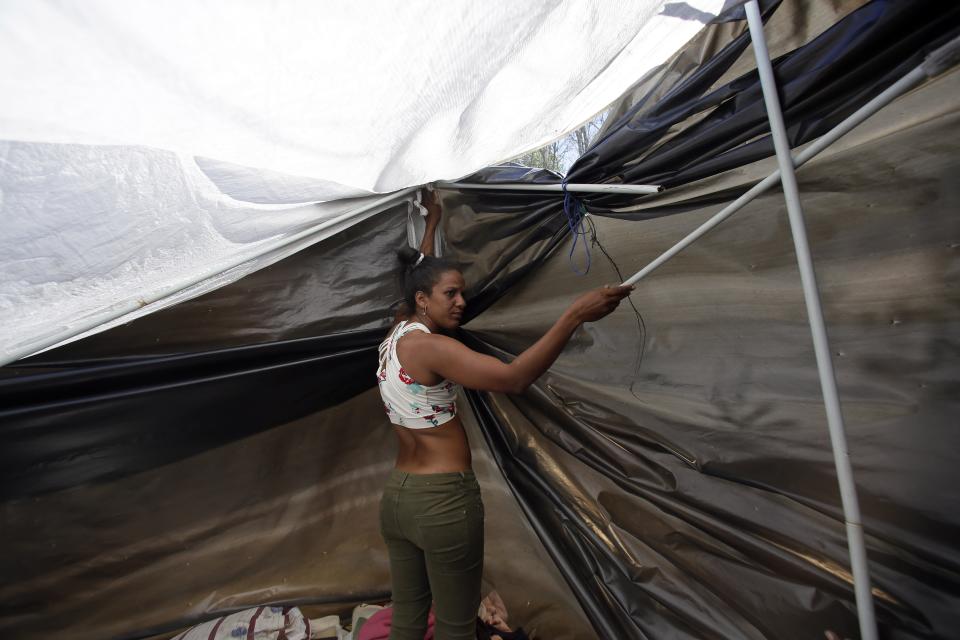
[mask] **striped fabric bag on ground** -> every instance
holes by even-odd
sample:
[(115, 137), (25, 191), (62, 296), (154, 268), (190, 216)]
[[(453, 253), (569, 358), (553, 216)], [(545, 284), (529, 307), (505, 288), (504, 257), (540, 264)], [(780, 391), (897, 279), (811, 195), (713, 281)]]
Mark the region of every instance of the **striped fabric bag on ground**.
[(310, 624), (297, 607), (291, 608), (260, 606), (231, 614), (227, 616), (208, 621), (200, 625), (193, 627), (174, 637), (174, 640), (308, 640), (310, 636)]

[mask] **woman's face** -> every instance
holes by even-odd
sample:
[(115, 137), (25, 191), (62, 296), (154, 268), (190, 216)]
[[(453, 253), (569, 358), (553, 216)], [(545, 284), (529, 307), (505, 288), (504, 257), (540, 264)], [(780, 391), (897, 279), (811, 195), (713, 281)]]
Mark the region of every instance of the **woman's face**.
[(466, 303), (463, 294), (465, 283), (463, 276), (458, 270), (450, 270), (443, 273), (432, 289), (428, 296), (423, 292), (417, 292), (417, 301), (419, 309), (425, 309), (425, 315), (437, 328), (449, 330), (457, 328), (460, 324)]

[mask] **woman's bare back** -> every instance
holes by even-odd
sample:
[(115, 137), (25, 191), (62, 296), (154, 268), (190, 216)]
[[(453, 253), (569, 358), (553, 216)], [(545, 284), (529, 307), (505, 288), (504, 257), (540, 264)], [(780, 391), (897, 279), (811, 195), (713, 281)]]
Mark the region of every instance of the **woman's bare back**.
[(437, 427), (422, 429), (414, 429), (393, 425), (399, 444), (396, 467), (400, 471), (416, 474), (458, 472), (471, 469), (471, 455), (468, 441), (460, 418), (458, 416)]

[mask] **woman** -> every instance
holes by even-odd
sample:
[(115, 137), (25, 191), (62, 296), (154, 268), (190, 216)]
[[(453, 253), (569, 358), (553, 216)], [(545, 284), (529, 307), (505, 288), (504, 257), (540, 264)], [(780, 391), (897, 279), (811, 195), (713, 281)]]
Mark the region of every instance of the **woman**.
[(546, 334), (509, 364), (472, 350), (445, 334), (459, 326), (465, 307), (463, 275), (454, 267), (433, 255), (433, 238), (442, 212), (434, 196), (425, 191), (423, 200), (429, 214), (420, 253), (408, 248), (398, 252), (404, 267), (404, 308), (400, 321), (381, 345), (378, 381), (386, 410), (399, 440), (399, 453), (381, 502), (381, 531), (389, 551), (394, 606), (390, 640), (423, 640), (432, 601), (435, 609), (437, 640), (474, 638), (481, 583), (483, 556), (483, 510), (478, 483), (471, 469), (470, 448), (454, 402), (459, 385), (478, 390), (520, 394), (553, 364), (576, 329), (584, 322), (595, 321), (612, 312), (632, 287), (606, 287), (588, 292), (573, 302)]

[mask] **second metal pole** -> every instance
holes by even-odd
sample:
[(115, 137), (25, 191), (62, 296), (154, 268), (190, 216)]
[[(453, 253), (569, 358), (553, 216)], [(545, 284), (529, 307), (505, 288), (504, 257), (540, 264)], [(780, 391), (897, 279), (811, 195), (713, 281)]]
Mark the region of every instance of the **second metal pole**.
[(631, 194), (635, 195), (656, 194), (663, 190), (663, 186), (653, 185), (569, 183), (564, 186), (560, 183), (546, 184), (524, 183), (497, 183), (489, 184), (440, 181), (434, 184), (439, 188), (465, 190), (525, 191), (553, 192), (560, 194), (565, 190), (571, 192), (602, 193)]
[(857, 494), (852, 472), (830, 350), (821, 308), (819, 292), (810, 252), (789, 143), (787, 137), (771, 63), (764, 36), (762, 20), (757, 0), (750, 0), (745, 5), (748, 23), (780, 171), (813, 340), (845, 519), (848, 543), (861, 636), (863, 640), (876, 640), (877, 634), (864, 539)]

